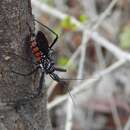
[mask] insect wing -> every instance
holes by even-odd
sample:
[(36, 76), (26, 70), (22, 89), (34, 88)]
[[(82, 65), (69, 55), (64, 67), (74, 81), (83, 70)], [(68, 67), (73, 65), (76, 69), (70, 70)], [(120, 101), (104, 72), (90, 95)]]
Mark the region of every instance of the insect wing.
[(43, 33), (44, 32), (38, 31), (37, 35), (36, 36), (36, 41), (38, 45), (40, 51), (44, 53), (43, 54), (47, 56), (49, 51), (49, 44), (47, 39)]

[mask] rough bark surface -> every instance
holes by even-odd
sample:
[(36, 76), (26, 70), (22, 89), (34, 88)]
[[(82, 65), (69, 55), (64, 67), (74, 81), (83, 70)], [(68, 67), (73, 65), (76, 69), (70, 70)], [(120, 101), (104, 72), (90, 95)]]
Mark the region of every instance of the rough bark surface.
[(12, 73), (11, 70), (14, 70), (22, 73), (26, 73), (32, 70), (34, 66), (32, 64), (29, 60), (25, 60), (19, 57), (18, 55), (19, 55), (23, 57), (30, 58), (29, 55), (30, 55), (29, 46), (26, 41), (26, 39), (29, 33), (29, 29), (27, 23), (32, 26), (33, 26), (31, 10), (31, 5), (30, 0), (4, 0), (0, 2), (0, 36), (0, 130), (51, 130), (51, 127), (48, 118), (46, 107), (46, 101), (47, 103), (46, 95), (46, 91), (44, 86), (43, 89), (43, 93), (40, 97), (34, 98), (30, 98), (32, 94), (36, 89), (37, 85), (35, 86), (32, 81), (33, 80), (33, 76), (25, 77)]

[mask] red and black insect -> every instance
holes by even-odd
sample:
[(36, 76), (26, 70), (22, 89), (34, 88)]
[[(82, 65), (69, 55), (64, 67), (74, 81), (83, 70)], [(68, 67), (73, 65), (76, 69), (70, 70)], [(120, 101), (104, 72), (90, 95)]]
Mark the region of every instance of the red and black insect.
[(44, 73), (49, 74), (52, 79), (58, 82), (63, 82), (63, 81), (55, 72), (55, 71), (66, 72), (66, 69), (59, 68), (55, 66), (54, 59), (52, 58), (52, 54), (54, 51), (52, 48), (55, 44), (58, 39), (58, 35), (52, 30), (48, 27), (40, 23), (40, 22), (36, 20), (34, 20), (38, 23), (49, 30), (50, 31), (56, 36), (52, 43), (49, 45), (48, 41), (43, 32), (42, 31), (38, 31), (36, 35), (33, 33), (29, 25), (30, 35), (30, 41), (29, 41), (32, 52), (33, 53), (36, 60), (37, 64), (34, 70), (26, 74), (23, 74), (13, 71), (14, 73), (24, 76), (28, 76), (32, 74), (39, 69), (41, 69), (42, 72), (41, 75), (39, 83), (39, 87), (37, 89), (37, 96), (41, 94), (43, 83), (44, 77)]

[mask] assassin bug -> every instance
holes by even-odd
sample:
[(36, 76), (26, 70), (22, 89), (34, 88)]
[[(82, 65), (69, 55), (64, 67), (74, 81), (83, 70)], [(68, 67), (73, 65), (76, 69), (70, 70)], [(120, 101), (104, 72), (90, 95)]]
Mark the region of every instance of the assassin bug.
[[(19, 73), (14, 71), (11, 72), (13, 72), (20, 75), (24, 76), (28, 76), (32, 74), (39, 69), (43, 70), (42, 71), (39, 83), (39, 87), (37, 89), (37, 94), (35, 95), (39, 96), (41, 94), (43, 83), (44, 77), (44, 73), (49, 74), (51, 78), (59, 83), (62, 83), (63, 84), (65, 79), (61, 79), (55, 72), (55, 71), (66, 72), (66, 69), (59, 68), (55, 66), (54, 60), (51, 55), (54, 50), (52, 48), (55, 44), (58, 39), (58, 35), (51, 29), (45, 25), (41, 23), (35, 19), (34, 19), (37, 23), (41, 25), (47, 29), (55, 35), (55, 39), (53, 41), (50, 45), (50, 47), (48, 41), (43, 32), (42, 31), (38, 31), (36, 35), (32, 32), (31, 27), (27, 24), (29, 27), (30, 35), (29, 37), (30, 41), (29, 41), (32, 52), (33, 53), (35, 58), (37, 62), (35, 69), (30, 72), (26, 74)], [(72, 97), (69, 91), (69, 88), (67, 87), (69, 93), (71, 97)]]

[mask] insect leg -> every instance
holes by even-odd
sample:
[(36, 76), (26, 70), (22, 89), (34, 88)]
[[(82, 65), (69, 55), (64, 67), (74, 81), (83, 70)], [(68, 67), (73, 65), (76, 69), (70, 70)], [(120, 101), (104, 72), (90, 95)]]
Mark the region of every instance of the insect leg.
[(36, 65), (38, 64), (32, 61), (32, 60), (25, 57), (24, 57), (12, 52), (8, 52), (8, 54), (16, 56), (25, 61), (31, 62), (32, 63)]
[(55, 71), (66, 72), (68, 70), (60, 68), (56, 67), (55, 66)]
[(33, 86), (35, 86), (35, 85), (37, 78), (38, 71), (35, 71), (34, 74), (32, 82), (33, 82)]
[(33, 19), (42, 26), (49, 30), (51, 32), (57, 37), (58, 36), (52, 29), (38, 21), (39, 20)]
[(56, 43), (58, 39), (58, 35), (56, 35), (56, 37), (53, 41), (49, 47), (51, 49), (55, 43)]
[(60, 79), (60, 78), (57, 74), (53, 73), (51, 73), (50, 76), (52, 79), (60, 83), (61, 82), (62, 82)]
[(30, 72), (25, 74), (26, 73), (21, 73), (11, 70), (11, 72), (12, 72), (19, 75), (24, 76), (30, 76), (31, 75), (41, 67), (38, 66)]
[[(63, 81), (62, 80), (57, 74), (53, 73), (49, 75), (51, 76), (50, 77), (54, 80), (61, 84), (61, 85), (65, 86), (65, 82)], [(71, 98), (73, 103), (76, 105), (76, 103), (75, 103), (72, 95), (71, 95), (69, 87), (65, 87), (67, 90)]]
[(54, 40), (51, 44), (49, 48), (51, 49), (58, 39), (58, 34), (57, 34), (50, 28), (38, 21), (39, 20), (33, 19), (42, 26), (49, 30), (51, 32), (56, 36)]
[(41, 94), (43, 85), (44, 77), (44, 72), (42, 72), (39, 83), (39, 87), (37, 89), (37, 96), (39, 96)]

